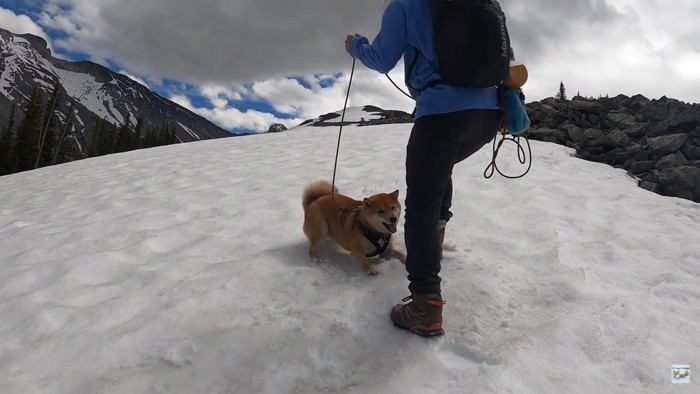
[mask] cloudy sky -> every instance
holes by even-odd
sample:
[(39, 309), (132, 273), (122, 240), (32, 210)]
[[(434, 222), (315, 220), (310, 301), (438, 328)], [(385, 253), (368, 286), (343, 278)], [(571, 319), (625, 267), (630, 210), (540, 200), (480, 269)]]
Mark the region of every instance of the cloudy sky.
[[(45, 37), (56, 54), (75, 60), (89, 59), (136, 78), (153, 90), (193, 110), (227, 129), (265, 131), (271, 123), (280, 122), (292, 126), (303, 120), (342, 108), (352, 60), (343, 50), (345, 34), (358, 32), (372, 39), (378, 30), (382, 12), (388, 0), (228, 0), (0, 0), (0, 26), (16, 33), (31, 33)], [(578, 93), (588, 96), (642, 94), (650, 98), (666, 96), (690, 102), (700, 102), (700, 23), (700, 0), (501, 0), (518, 60), (527, 64), (531, 76), (524, 89), (529, 102), (555, 95), (562, 80), (570, 97)], [(411, 111), (414, 104), (391, 85), (387, 78), (358, 64), (353, 81), (350, 105), (376, 105), (384, 108)], [(389, 75), (403, 87), (403, 67), (398, 67)]]

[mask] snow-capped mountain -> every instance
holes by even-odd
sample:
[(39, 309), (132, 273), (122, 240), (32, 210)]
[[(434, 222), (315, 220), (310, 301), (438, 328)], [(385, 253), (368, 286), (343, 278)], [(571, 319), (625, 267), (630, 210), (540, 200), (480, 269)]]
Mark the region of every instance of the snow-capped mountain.
[(96, 118), (104, 118), (117, 126), (129, 122), (136, 124), (138, 118), (143, 115), (145, 128), (165, 126), (176, 127), (179, 139), (184, 142), (215, 138), (228, 137), (232, 134), (181, 106), (152, 92), (146, 87), (124, 75), (115, 72), (101, 65), (89, 61), (71, 62), (52, 56), (45, 40), (39, 37), (27, 34), (18, 35), (0, 28), (0, 117), (8, 119), (13, 102), (24, 106), (28, 101), (33, 88), (38, 85), (48, 93), (60, 82), (63, 98), (72, 97), (79, 101), (76, 120), (78, 133), (91, 133)]

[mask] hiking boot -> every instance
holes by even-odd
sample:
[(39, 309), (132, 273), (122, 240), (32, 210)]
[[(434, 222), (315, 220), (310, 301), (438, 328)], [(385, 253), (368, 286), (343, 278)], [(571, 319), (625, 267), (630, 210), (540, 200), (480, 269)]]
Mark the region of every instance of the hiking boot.
[(411, 300), (410, 302), (396, 305), (391, 312), (390, 317), (394, 325), (399, 328), (408, 330), (418, 335), (426, 337), (436, 336), (445, 334), (442, 328), (442, 308), (445, 303), (440, 294), (413, 294), (401, 300), (404, 302)]

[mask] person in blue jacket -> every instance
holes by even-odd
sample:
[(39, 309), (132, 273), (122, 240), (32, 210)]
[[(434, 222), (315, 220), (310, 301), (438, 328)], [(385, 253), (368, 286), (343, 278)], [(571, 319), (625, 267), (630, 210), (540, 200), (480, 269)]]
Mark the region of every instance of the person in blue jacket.
[[(453, 191), (452, 178), (453, 167), (476, 152), (495, 137), (500, 124), (498, 92), (495, 87), (474, 89), (440, 84), (431, 87), (431, 82), (441, 79), (437, 71), (437, 58), (434, 47), (432, 22), (428, 0), (392, 0), (384, 11), (379, 33), (372, 42), (357, 34), (346, 35), (345, 50), (366, 66), (381, 73), (387, 73), (394, 68), (403, 55), (404, 60), (405, 82), (416, 103), (415, 120), (408, 143), (406, 160), (405, 237), (407, 252), (406, 268), (408, 275), (410, 295), (392, 309), (390, 317), (396, 326), (423, 336), (444, 335), (442, 314), (443, 302), (440, 284), (441, 255), (445, 226), (452, 216), (450, 209)], [(415, 56), (415, 65), (411, 67)]]

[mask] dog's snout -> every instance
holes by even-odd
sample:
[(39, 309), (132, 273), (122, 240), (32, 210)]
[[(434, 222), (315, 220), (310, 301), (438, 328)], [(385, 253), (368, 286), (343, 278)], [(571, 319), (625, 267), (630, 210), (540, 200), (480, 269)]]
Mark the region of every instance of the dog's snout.
[(399, 220), (395, 217), (391, 217), (390, 220), (391, 223), (394, 224)]

